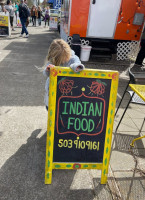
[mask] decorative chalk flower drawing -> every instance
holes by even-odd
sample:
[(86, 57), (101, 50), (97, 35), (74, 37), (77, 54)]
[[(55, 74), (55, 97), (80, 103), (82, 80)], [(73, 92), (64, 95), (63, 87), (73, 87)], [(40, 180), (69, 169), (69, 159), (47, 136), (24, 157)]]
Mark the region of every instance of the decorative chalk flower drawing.
[(95, 80), (97, 81), (93, 81), (91, 85), (91, 87), (87, 86), (89, 87), (91, 92), (98, 95), (103, 95), (105, 92), (105, 86), (107, 86), (107, 84), (106, 83), (101, 81), (102, 80)]
[(66, 95), (71, 92), (74, 85), (74, 81), (72, 80), (70, 80), (63, 78), (57, 83), (59, 84), (59, 88), (60, 92), (64, 95)]

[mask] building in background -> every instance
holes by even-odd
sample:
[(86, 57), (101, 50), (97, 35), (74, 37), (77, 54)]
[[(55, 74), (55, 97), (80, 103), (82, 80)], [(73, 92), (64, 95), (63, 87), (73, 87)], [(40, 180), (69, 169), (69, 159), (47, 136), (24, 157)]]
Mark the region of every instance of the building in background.
[(53, 7), (54, 9), (58, 9), (61, 8), (61, 0), (54, 0)]
[(59, 9), (61, 6), (61, 0), (48, 0), (48, 4), (50, 5), (50, 8), (57, 9)]

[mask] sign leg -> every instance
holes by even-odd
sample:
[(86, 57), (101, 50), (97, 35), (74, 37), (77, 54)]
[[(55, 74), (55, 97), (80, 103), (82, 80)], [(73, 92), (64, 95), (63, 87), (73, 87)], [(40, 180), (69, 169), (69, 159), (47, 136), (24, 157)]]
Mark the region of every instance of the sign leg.
[[(47, 131), (47, 136), (48, 140), (47, 138), (46, 149), (46, 156), (45, 171), (45, 184), (51, 184), (52, 180), (52, 173), (53, 157), (53, 149), (52, 140), (51, 142), (52, 138), (50, 136), (49, 138), (50, 134), (50, 130), (48, 133)], [(48, 135), (49, 132), (49, 136)]]
[(45, 184), (51, 184), (52, 180), (52, 169), (50, 170), (49, 168), (48, 172), (46, 169), (45, 174)]
[(106, 174), (105, 170), (102, 170), (101, 177), (101, 184), (106, 184), (107, 182), (107, 178), (108, 174)]
[(52, 180), (52, 163), (53, 165), (52, 160), (52, 156), (50, 156), (50, 151), (48, 147), (46, 150), (46, 156), (45, 171), (45, 184), (51, 184)]

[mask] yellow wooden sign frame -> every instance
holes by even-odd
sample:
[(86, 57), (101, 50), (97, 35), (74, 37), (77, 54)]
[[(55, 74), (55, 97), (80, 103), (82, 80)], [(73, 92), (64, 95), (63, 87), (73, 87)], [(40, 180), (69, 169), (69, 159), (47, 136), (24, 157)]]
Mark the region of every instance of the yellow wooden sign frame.
[(7, 27), (8, 29), (8, 34), (4, 35), (0, 35), (1, 36), (10, 36), (11, 35), (10, 24), (10, 20), (9, 13), (7, 13), (1, 12), (0, 15), (0, 27), (3, 26), (3, 27)]
[[(49, 97), (48, 118), (47, 136), (46, 147), (46, 153), (45, 174), (45, 184), (51, 184), (52, 180), (52, 169), (95, 169), (102, 170), (101, 177), (101, 184), (105, 184), (107, 183), (107, 179), (109, 163), (111, 147), (112, 135), (114, 119), (115, 108), (117, 95), (118, 83), (119, 75), (118, 71), (101, 70), (87, 69), (86, 69), (81, 72), (76, 73), (69, 68), (67, 67), (55, 67), (50, 70), (50, 76)], [(62, 76), (91, 78), (109, 79), (113, 80), (111, 82), (110, 95), (107, 120), (106, 129), (105, 141), (103, 159), (103, 163), (54, 163), (53, 160), (54, 135), (55, 125), (55, 118), (56, 104), (57, 82), (57, 78), (58, 76)]]

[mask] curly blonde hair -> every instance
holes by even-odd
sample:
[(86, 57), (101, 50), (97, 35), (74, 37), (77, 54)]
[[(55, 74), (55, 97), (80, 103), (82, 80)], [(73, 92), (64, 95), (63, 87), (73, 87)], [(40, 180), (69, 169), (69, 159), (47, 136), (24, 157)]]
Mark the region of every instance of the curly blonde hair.
[(64, 40), (60, 39), (57, 39), (53, 40), (53, 41), (50, 46), (48, 52), (47, 60), (51, 62), (53, 65), (58, 66), (63, 65), (64, 63), (69, 61), (71, 54), (71, 50), (69, 45)]

